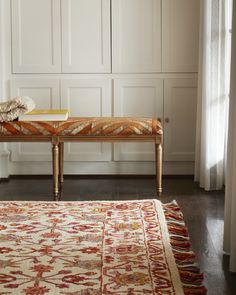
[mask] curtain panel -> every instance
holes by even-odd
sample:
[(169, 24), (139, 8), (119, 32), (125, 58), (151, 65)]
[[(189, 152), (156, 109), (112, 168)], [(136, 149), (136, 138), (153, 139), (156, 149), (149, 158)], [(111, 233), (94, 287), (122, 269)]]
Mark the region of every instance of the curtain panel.
[(230, 105), (229, 112), (229, 121), (228, 144), (227, 160), (226, 179), (225, 211), (224, 236), (224, 251), (230, 255), (230, 263), (229, 267), (231, 272), (236, 272), (236, 232), (235, 228), (236, 222), (236, 2), (233, 9), (233, 18), (232, 41), (232, 52), (231, 75)]
[(225, 169), (225, 161), (227, 134), (228, 106), (229, 95), (231, 36), (230, 32), (231, 26), (232, 0), (201, 0), (200, 25), (199, 65), (198, 94), (197, 121), (196, 144), (195, 175), (195, 180), (200, 182), (200, 186), (208, 190), (221, 189), (224, 183)]

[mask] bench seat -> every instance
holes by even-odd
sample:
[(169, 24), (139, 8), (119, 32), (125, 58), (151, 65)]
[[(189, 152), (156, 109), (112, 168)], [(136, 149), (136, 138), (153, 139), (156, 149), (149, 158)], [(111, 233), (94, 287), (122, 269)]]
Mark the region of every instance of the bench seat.
[(160, 123), (157, 119), (143, 118), (138, 118), (98, 117), (93, 117), (91, 118), (70, 118), (66, 121), (55, 122), (51, 121), (35, 122), (37, 121), (16, 121), (1, 123), (0, 126), (0, 136), (71, 136), (133, 136), (162, 135), (162, 128)]
[(55, 200), (60, 196), (59, 183), (63, 183), (63, 166), (64, 142), (99, 142), (108, 141), (112, 142), (127, 141), (150, 141), (155, 144), (156, 164), (156, 190), (158, 195), (160, 195), (162, 191), (162, 147), (163, 133), (161, 124), (157, 119), (153, 118), (96, 117), (89, 117), (85, 118), (70, 118), (66, 121), (36, 121), (16, 121), (0, 123), (0, 142), (52, 142), (53, 182), (53, 189)]

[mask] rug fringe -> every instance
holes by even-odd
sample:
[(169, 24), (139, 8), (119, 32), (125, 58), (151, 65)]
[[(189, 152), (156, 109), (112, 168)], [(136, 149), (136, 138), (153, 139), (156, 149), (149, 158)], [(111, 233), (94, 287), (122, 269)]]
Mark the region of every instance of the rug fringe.
[(203, 281), (203, 275), (200, 270), (196, 262), (196, 256), (190, 248), (189, 235), (183, 219), (183, 215), (176, 201), (170, 202), (172, 203), (163, 204), (163, 208), (165, 216), (170, 237), (170, 241), (173, 251), (173, 252), (179, 272), (181, 281), (183, 285), (185, 295), (203, 295), (207, 294), (207, 289), (202, 285)]

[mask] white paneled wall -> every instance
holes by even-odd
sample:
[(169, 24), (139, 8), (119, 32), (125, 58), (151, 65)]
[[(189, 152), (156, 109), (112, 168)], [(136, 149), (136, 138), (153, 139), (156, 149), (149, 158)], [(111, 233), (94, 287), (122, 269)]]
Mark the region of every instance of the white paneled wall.
[[(92, 117), (111, 116), (111, 79), (64, 79), (61, 84), (61, 107), (68, 109), (72, 117)], [(70, 161), (111, 161), (111, 143), (67, 143), (65, 151), (65, 160)]]
[(113, 42), (112, 46), (113, 54), (113, 73), (135, 73), (139, 72), (144, 73), (157, 72), (161, 72), (161, 0), (112, 0), (113, 24), (112, 22)]
[(162, 33), (162, 70), (165, 72), (198, 72), (198, 42), (199, 38), (198, 34), (199, 26), (199, 0), (164, 0), (162, 3), (163, 14)]
[[(168, 173), (192, 173), (194, 157), (196, 115), (198, 47), (199, 0), (30, 0), (11, 0), (12, 30), (12, 71), (11, 96), (28, 95), (34, 98), (38, 108), (69, 108), (71, 116), (134, 116), (156, 117), (163, 121), (164, 133), (164, 158)], [(154, 172), (154, 149), (151, 143), (118, 143), (114, 144), (104, 143), (74, 143), (66, 145), (65, 155), (67, 173), (97, 173), (98, 169), (102, 169), (101, 173), (129, 173), (146, 174)], [(50, 161), (50, 151), (47, 145), (20, 144), (11, 146), (13, 167), (19, 161), (39, 162), (29, 171), (37, 171), (41, 161)], [(29, 170), (25, 164), (24, 174)]]
[[(47, 109), (60, 108), (60, 103), (59, 99), (60, 95), (59, 86), (59, 79), (24, 79), (20, 78), (12, 81), (12, 97), (21, 96), (28, 96), (32, 97), (36, 104), (36, 108)], [(50, 144), (46, 143), (11, 143), (12, 148), (12, 152), (11, 159), (14, 161), (47, 161), (51, 160), (51, 148)]]
[[(163, 80), (159, 79), (115, 79), (114, 84), (114, 116), (129, 117), (144, 117), (163, 118)], [(154, 161), (155, 154), (154, 151), (154, 147), (152, 143), (116, 143), (114, 147), (114, 161)]]
[(12, 0), (12, 39), (13, 73), (56, 73), (61, 71), (61, 42), (60, 19), (60, 1), (56, 0)]
[(165, 150), (164, 157), (164, 161), (194, 161), (195, 141), (195, 134), (197, 103), (197, 79), (168, 79), (165, 83), (165, 98), (164, 96), (165, 103), (164, 118), (165, 116), (164, 141)]
[(110, 0), (62, 0), (62, 60), (62, 72), (67, 73), (110, 73), (111, 69), (110, 38)]

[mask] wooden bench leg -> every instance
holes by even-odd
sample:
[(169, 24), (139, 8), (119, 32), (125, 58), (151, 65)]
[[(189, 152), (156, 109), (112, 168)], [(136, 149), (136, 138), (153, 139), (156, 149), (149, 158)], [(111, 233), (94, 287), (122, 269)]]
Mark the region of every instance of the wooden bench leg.
[(64, 180), (64, 174), (63, 176), (64, 170), (64, 142), (60, 142), (59, 145), (59, 180), (60, 184), (63, 184)]
[(156, 148), (155, 146), (156, 152), (156, 191), (158, 196), (161, 196), (162, 190), (162, 147), (161, 143), (156, 143)]
[(59, 143), (57, 142), (53, 142), (52, 145), (52, 158), (53, 168), (52, 166), (53, 174), (53, 189), (54, 199), (57, 200), (59, 199)]

